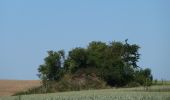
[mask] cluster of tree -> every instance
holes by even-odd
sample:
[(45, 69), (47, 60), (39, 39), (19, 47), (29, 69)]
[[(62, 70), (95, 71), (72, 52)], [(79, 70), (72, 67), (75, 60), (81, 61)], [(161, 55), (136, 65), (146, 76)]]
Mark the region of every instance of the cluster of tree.
[[(114, 41), (109, 43), (108, 44), (100, 41), (94, 41), (90, 43), (89, 44), (86, 48), (77, 47), (68, 52), (68, 55), (66, 56), (64, 51), (63, 50), (57, 51), (48, 51), (48, 56), (44, 59), (45, 63), (42, 65), (40, 65), (38, 69), (39, 73), (39, 77), (43, 80), (56, 81), (60, 81), (63, 77), (63, 76), (67, 74), (71, 74), (73, 75), (78, 73), (76, 72), (81, 72), (81, 74), (90, 75), (94, 75), (102, 80), (104, 80), (108, 85), (113, 86), (124, 86), (130, 83), (135, 82), (141, 85), (151, 84), (152, 80), (151, 70), (147, 68), (148, 69), (143, 69), (137, 65), (137, 63), (140, 57), (140, 55), (138, 52), (140, 47), (138, 45), (134, 44), (129, 44), (126, 39), (126, 41), (124, 42), (118, 42)], [(86, 71), (83, 70), (86, 69)]]

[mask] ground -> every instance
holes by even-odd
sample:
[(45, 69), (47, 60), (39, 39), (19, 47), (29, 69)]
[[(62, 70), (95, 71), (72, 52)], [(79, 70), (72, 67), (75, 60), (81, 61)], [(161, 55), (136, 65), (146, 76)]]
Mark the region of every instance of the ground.
[[(148, 88), (148, 92), (144, 87), (128, 88), (114, 88), (108, 89), (90, 90), (77, 91), (63, 92), (55, 93), (39, 94), (25, 95), (13, 96), (9, 96), (16, 92), (23, 90), (27, 90), (27, 89), (32, 87), (39, 86), (40, 85), (40, 81), (29, 81), (5, 80), (1, 80), (0, 83), (0, 91), (1, 97), (0, 95), (0, 100), (170, 100), (170, 84), (159, 85), (155, 85)], [(5, 95), (7, 96), (4, 96)]]
[(110, 89), (92, 90), (77, 91), (65, 92), (55, 93), (41, 94), (25, 95), (15, 96), (10, 96), (0, 97), (0, 100), (170, 100), (170, 92), (168, 91), (157, 92), (160, 90), (158, 89), (162, 90), (166, 88), (170, 88), (170, 86), (165, 86), (161, 87), (157, 86), (154, 86), (150, 88), (154, 90), (155, 91), (150, 92), (148, 91), (144, 91), (144, 89), (143, 87), (133, 88), (116, 88)]
[(39, 80), (0, 80), (0, 96), (9, 96), (15, 94), (15, 93), (20, 91), (24, 91), (33, 87), (36, 87), (41, 85), (41, 81)]

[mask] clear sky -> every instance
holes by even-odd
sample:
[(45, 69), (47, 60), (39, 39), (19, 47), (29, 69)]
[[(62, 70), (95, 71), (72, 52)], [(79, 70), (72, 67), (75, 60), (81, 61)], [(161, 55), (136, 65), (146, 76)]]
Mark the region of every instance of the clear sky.
[(123, 41), (128, 38), (129, 39), (129, 43), (133, 43), (137, 44), (141, 47), (140, 51), (141, 57), (139, 64), (141, 66), (144, 68), (148, 67), (152, 69), (152, 71), (154, 78), (161, 79), (165, 79), (170, 80), (170, 11), (170, 0), (59, 0), (0, 0), (0, 79), (39, 79), (36, 75), (38, 66), (43, 63), (44, 56), (47, 56), (47, 50), (58, 50), (63, 49), (67, 51), (75, 47), (86, 47), (89, 42), (96, 40), (107, 42), (115, 40), (118, 41)]

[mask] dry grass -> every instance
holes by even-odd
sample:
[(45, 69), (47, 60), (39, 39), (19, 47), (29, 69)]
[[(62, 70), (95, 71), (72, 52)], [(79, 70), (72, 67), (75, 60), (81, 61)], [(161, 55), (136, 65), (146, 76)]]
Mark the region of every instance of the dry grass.
[(29, 89), (33, 87), (36, 87), (41, 85), (41, 81), (39, 80), (0, 80), (0, 96), (8, 96), (12, 95), (17, 92), (22, 91), (28, 90)]

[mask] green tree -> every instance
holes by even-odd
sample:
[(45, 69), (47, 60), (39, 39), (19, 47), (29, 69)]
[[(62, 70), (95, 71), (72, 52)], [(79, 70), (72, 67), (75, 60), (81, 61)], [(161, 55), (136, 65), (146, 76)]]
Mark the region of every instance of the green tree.
[(153, 78), (151, 73), (151, 69), (147, 68), (145, 69), (140, 69), (136, 71), (134, 75), (135, 75), (135, 77), (134, 81), (135, 81), (141, 84), (142, 85), (146, 86), (150, 86), (152, 83)]
[(62, 72), (62, 59), (64, 59), (64, 52), (65, 51), (61, 50), (57, 52), (52, 51), (48, 51), (48, 56), (44, 59), (45, 63), (39, 66), (38, 70), (39, 72), (38, 76), (43, 80), (51, 80), (49, 81), (59, 80), (61, 78)]
[(59, 80), (62, 76), (67, 74), (67, 73), (74, 76), (79, 73), (81, 74), (88, 75), (92, 74), (105, 81), (108, 85), (113, 86), (122, 86), (126, 85), (130, 83), (136, 82), (142, 85), (149, 84), (152, 80), (151, 70), (149, 69), (140, 69), (140, 68), (137, 64), (137, 63), (140, 58), (139, 50), (140, 48), (138, 45), (134, 44), (129, 44), (127, 39), (125, 42), (118, 42), (114, 41), (107, 44), (105, 42), (97, 41), (90, 42), (87, 48), (82, 48), (78, 47), (71, 50), (68, 54), (67, 59), (65, 56), (65, 52), (62, 50), (56, 52), (52, 51), (48, 51), (48, 56), (44, 59), (45, 63), (39, 66), (39, 75), (41, 79), (46, 80), (51, 80), (51, 81), (55, 80)]
[(104, 78), (108, 83), (110, 85), (114, 86), (114, 85), (118, 86), (125, 85), (130, 82), (134, 80), (135, 69), (139, 68), (138, 67), (137, 64), (139, 57), (140, 56), (138, 52), (139, 46), (134, 44), (132, 45), (128, 44), (127, 42), (127, 40), (125, 44), (121, 43), (123, 42), (118, 42), (112, 41), (107, 47), (107, 48), (104, 53), (104, 60), (103, 58), (102, 63), (105, 65), (102, 68), (102, 70)]
[(65, 62), (65, 69), (66, 69), (72, 72), (72, 73), (78, 70), (78, 69), (87, 67), (87, 58), (86, 49), (82, 48), (76, 48), (72, 50), (69, 52), (69, 54), (67, 60)]
[(105, 52), (107, 47), (106, 43), (105, 43), (98, 41), (94, 41), (90, 43), (89, 44), (87, 50), (88, 59), (87, 62), (88, 66), (95, 67), (99, 67), (103, 66), (103, 64), (105, 57)]

